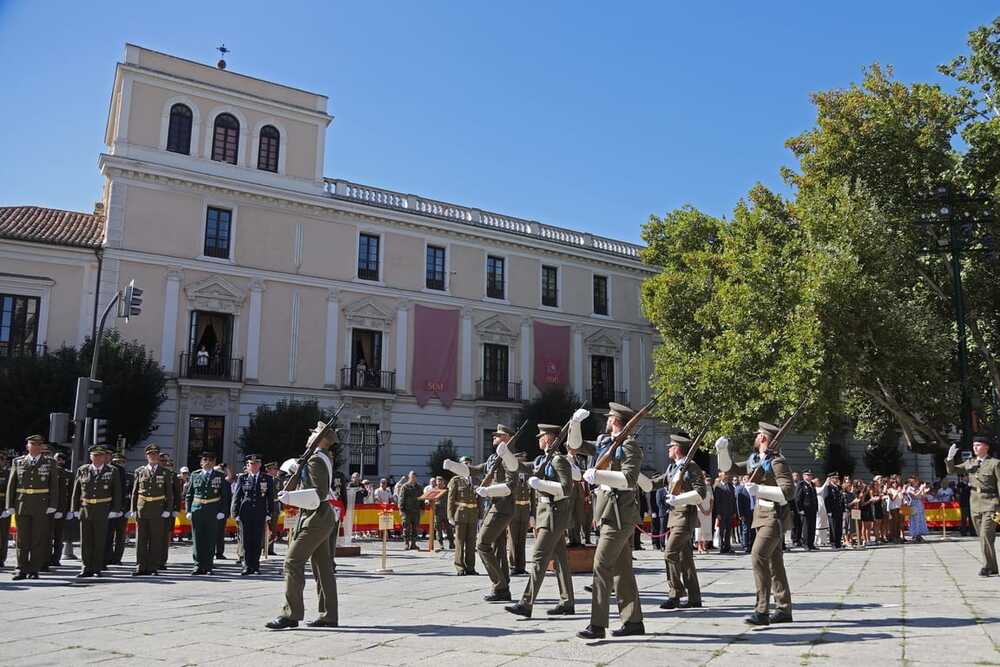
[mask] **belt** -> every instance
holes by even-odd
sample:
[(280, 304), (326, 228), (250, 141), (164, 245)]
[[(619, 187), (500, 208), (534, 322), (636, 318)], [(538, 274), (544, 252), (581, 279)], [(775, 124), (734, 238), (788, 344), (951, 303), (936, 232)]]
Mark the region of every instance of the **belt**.
[(458, 502), (455, 504), (459, 507), (466, 508), (477, 508), (479, 504), (475, 503), (462, 502)]
[(38, 494), (46, 494), (50, 493), (49, 489), (18, 488), (16, 493), (29, 495)]
[(81, 498), (81, 502), (87, 504), (97, 504), (102, 503), (109, 502), (113, 499), (110, 496), (105, 498)]
[(165, 495), (157, 496), (147, 496), (139, 495), (139, 499), (149, 502), (161, 500), (165, 500)]
[(529, 506), (531, 501), (527, 500), (516, 500), (518, 501), (514, 501), (516, 505), (523, 506)]
[(222, 497), (207, 498), (203, 498), (195, 496), (194, 498), (194, 502), (198, 502), (202, 504), (206, 504), (218, 501)]
[(547, 495), (539, 494), (538, 499), (537, 497), (538, 502), (545, 504), (549, 503), (554, 502), (552, 498), (551, 497)]
[(764, 508), (770, 509), (774, 507), (775, 503), (772, 501), (764, 499), (758, 499), (756, 504)]

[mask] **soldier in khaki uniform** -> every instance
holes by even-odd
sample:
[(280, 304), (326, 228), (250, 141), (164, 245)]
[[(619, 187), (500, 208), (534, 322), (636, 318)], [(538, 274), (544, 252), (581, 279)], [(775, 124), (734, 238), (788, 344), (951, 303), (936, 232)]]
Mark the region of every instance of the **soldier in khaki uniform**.
[(972, 443), (974, 458), (959, 464), (953, 462), (959, 448), (955, 444), (950, 448), (946, 460), (947, 473), (951, 474), (968, 473), (971, 488), (970, 507), (974, 526), (979, 537), (985, 564), (978, 574), (985, 577), (998, 574), (998, 563), (995, 548), (995, 539), (1000, 508), (1000, 460), (990, 456), (990, 442), (986, 436), (975, 436)]
[[(783, 559), (784, 525), (788, 515), (787, 505), (794, 492), (791, 470), (782, 454), (766, 455), (769, 445), (778, 432), (778, 427), (765, 422), (760, 422), (755, 441), (755, 450), (743, 464), (734, 463), (729, 454), (729, 440), (723, 436), (715, 442), (719, 470), (729, 474), (744, 475), (762, 467), (764, 474), (759, 483), (746, 483), (746, 490), (757, 498), (751, 527), (757, 531), (751, 551), (751, 556), (756, 587), (756, 604), (754, 613), (744, 619), (750, 625), (765, 625), (792, 621), (792, 601)], [(768, 617), (769, 599), (773, 588), (776, 605), (776, 611)]]
[[(508, 528), (508, 555), (511, 575), (517, 575), (526, 574), (525, 563), (525, 552), (526, 538), (530, 525), (533, 493), (531, 488), (527, 484), (528, 474), (519, 468), (518, 477), (518, 484), (512, 495), (514, 506), (514, 514)], [(522, 451), (516, 455), (520, 464), (524, 462), (525, 455)]]
[[(686, 433), (679, 433), (670, 436), (668, 456), (672, 461), (663, 475), (657, 476), (652, 480), (654, 489), (669, 487), (665, 502), (672, 507), (668, 522), (669, 536), (666, 542), (664, 553), (668, 578), (669, 598), (660, 605), (660, 609), (697, 608), (702, 606), (700, 586), (693, 556), (692, 542), (694, 530), (699, 523), (697, 504), (707, 495), (703, 471), (694, 461), (688, 461), (680, 495), (669, 493), (688, 453), (691, 441)], [(682, 591), (687, 591), (687, 602), (680, 602)]]
[[(594, 516), (599, 529), (599, 536), (593, 564), (592, 604), (590, 624), (577, 635), (584, 639), (603, 639), (609, 623), (609, 608), (612, 591), (616, 592), (622, 626), (612, 632), (613, 637), (645, 634), (640, 601), (632, 564), (632, 541), (636, 525), (640, 522), (637, 488), (643, 456), (642, 447), (630, 436), (615, 452), (607, 470), (587, 469), (582, 478), (588, 483), (597, 486)], [(625, 405), (610, 402), (607, 432), (599, 436), (592, 451), (588, 442), (577, 451), (582, 454), (593, 454), (597, 460), (606, 453), (635, 412)]]
[(80, 466), (76, 472), (71, 494), (71, 511), (78, 514), (80, 522), (82, 568), (77, 577), (81, 578), (99, 576), (106, 565), (107, 534), (109, 521), (121, 517), (122, 492), (119, 473), (107, 462), (111, 452), (101, 445), (95, 445), (89, 449), (91, 463)]
[[(6, 502), (0, 509), (0, 568), (5, 567), (8, 553), (11, 518), (11, 512), (7, 510)], [(9, 460), (7, 452), (0, 450), (0, 490), (5, 496), (10, 475)]]
[(48, 539), (50, 516), (55, 514), (59, 501), (59, 480), (54, 461), (42, 454), (44, 439), (40, 434), (27, 437), (27, 454), (14, 460), (6, 490), (6, 515), (16, 515), (17, 527), (16, 539), (17, 571), (12, 579), (19, 580), (27, 578), (38, 579), (38, 574), (48, 563), (50, 555)]
[(454, 560), (457, 576), (477, 575), (475, 568), (476, 550), (476, 529), (479, 516), (479, 504), (477, 495), (472, 484), (471, 475), (468, 465), (471, 461), (471, 457), (465, 456), (460, 459), (459, 466), (453, 466), (453, 462), (445, 461), (445, 468), (455, 473), (448, 484), (447, 505), (447, 520), (456, 530), (456, 544)]
[(156, 444), (150, 444), (145, 449), (147, 465), (137, 468), (133, 475), (133, 486), (131, 502), (131, 509), (136, 521), (136, 569), (132, 572), (132, 576), (155, 575), (161, 567), (164, 548), (162, 541), (166, 538), (165, 520), (171, 517), (171, 509), (174, 505), (174, 488), (172, 476), (160, 465), (160, 449)]
[(484, 596), (484, 600), (491, 602), (511, 600), (509, 584), (509, 569), (506, 550), (506, 532), (514, 514), (514, 504), (511, 496), (518, 483), (518, 461), (507, 445), (514, 433), (512, 428), (498, 423), (496, 430), (492, 435), (495, 452), (482, 464), (469, 467), (471, 471), (484, 477), (495, 466), (495, 472), (488, 486), (478, 486), (475, 493), (488, 500), (490, 506), (482, 523), (477, 538), (477, 552), (492, 582), (492, 592)]
[[(564, 456), (555, 453), (550, 457), (543, 453), (531, 464), (522, 464), (524, 470), (531, 472), (533, 476), (528, 479), (528, 485), (536, 492), (537, 502), (536, 531), (532, 562), (529, 569), (529, 580), (519, 601), (504, 608), (510, 613), (530, 618), (537, 596), (546, 573), (548, 563), (555, 557), (561, 604), (549, 611), (552, 615), (574, 614), (575, 601), (568, 563), (565, 533), (571, 519), (570, 496), (573, 482), (570, 461)], [(539, 445), (543, 452), (548, 452), (549, 447), (555, 444), (561, 427), (548, 424), (539, 424)]]
[(319, 504), (312, 510), (301, 506), (294, 532), (284, 561), (285, 593), (286, 602), (280, 615), (265, 625), (270, 629), (295, 628), (304, 617), (303, 591), (305, 583), (305, 562), (311, 561), (313, 575), (318, 584), (319, 617), (307, 623), (308, 627), (338, 627), (338, 610), (336, 580), (329, 553), (329, 538), (336, 525), (333, 506), (327, 501), (333, 498), (331, 483), (333, 476), (333, 463), (328, 450), (338, 441), (333, 419), (327, 423), (319, 422), (311, 434), (307, 447), (316, 444), (316, 449), (301, 468), (294, 462), (289, 472), (295, 476), (291, 483), (292, 488), (279, 494), (285, 504), (293, 504), (299, 491), (313, 491)]

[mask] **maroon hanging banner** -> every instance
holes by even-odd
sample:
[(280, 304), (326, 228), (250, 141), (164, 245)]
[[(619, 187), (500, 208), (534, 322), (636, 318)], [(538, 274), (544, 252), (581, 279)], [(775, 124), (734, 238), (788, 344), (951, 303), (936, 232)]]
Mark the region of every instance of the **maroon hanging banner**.
[(569, 386), (570, 326), (548, 325), (535, 321), (534, 326), (534, 343), (535, 357), (534, 384), (541, 392), (549, 385)]
[(415, 305), (414, 310), (414, 352), (412, 385), (416, 401), (421, 407), (425, 406), (431, 397), (437, 396), (446, 407), (450, 407), (457, 394), (457, 369), (460, 310), (444, 310)]

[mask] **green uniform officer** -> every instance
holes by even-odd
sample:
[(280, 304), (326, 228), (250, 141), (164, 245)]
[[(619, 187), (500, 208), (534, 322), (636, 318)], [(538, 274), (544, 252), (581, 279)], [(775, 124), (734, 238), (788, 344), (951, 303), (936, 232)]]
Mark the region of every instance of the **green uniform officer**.
[[(616, 593), (622, 626), (611, 633), (615, 636), (641, 635), (645, 633), (640, 601), (632, 564), (632, 544), (636, 525), (641, 521), (637, 489), (643, 456), (642, 448), (634, 438), (627, 437), (611, 456), (608, 468), (601, 470), (589, 468), (582, 477), (588, 483), (597, 486), (594, 516), (600, 531), (593, 563), (592, 601), (590, 624), (577, 635), (584, 639), (602, 639), (609, 624), (609, 609), (612, 590)], [(599, 437), (591, 453), (589, 444), (582, 445), (578, 451), (584, 454), (593, 454), (597, 460), (607, 453), (635, 412), (625, 405), (610, 402), (607, 432)]]
[(574, 614), (575, 600), (566, 549), (566, 533), (571, 517), (570, 493), (573, 482), (570, 462), (566, 457), (555, 453), (548, 455), (549, 448), (555, 445), (560, 429), (559, 425), (539, 424), (539, 445), (544, 453), (531, 464), (524, 464), (524, 469), (532, 473), (527, 484), (536, 492), (537, 506), (535, 543), (529, 570), (529, 580), (519, 601), (515, 604), (506, 606), (505, 610), (513, 614), (530, 618), (539, 591), (544, 579), (549, 562), (555, 559), (560, 595), (560, 604), (549, 612), (556, 614)]
[(194, 472), (187, 487), (186, 497), (187, 515), (192, 524), (193, 557), (196, 567), (191, 571), (191, 575), (204, 575), (211, 574), (213, 569), (219, 520), (225, 517), (222, 488), (226, 483), (225, 477), (221, 472), (214, 470), (216, 455), (212, 452), (204, 452), (200, 458), (201, 469)]
[[(715, 442), (720, 471), (740, 475), (763, 468), (763, 475), (758, 483), (747, 483), (745, 487), (749, 494), (756, 497), (752, 526), (757, 532), (750, 552), (756, 588), (756, 603), (754, 613), (744, 619), (750, 625), (765, 625), (792, 621), (792, 599), (783, 560), (784, 526), (788, 512), (787, 504), (792, 498), (794, 491), (791, 471), (784, 457), (779, 452), (768, 453), (768, 447), (779, 431), (777, 426), (761, 421), (755, 440), (755, 450), (744, 464), (733, 463), (729, 453), (729, 440), (723, 436)], [(769, 600), (773, 590), (777, 610), (769, 616)]]
[(995, 547), (995, 539), (1000, 508), (1000, 460), (990, 456), (990, 442), (986, 436), (976, 436), (972, 439), (974, 458), (959, 464), (953, 462), (958, 449), (954, 444), (949, 450), (946, 460), (947, 473), (954, 474), (961, 472), (968, 474), (971, 487), (970, 506), (974, 525), (980, 541), (984, 562), (979, 574), (985, 577), (998, 574), (998, 564)]
[(424, 504), (419, 498), (422, 494), (422, 489), (418, 483), (415, 472), (410, 470), (407, 483), (402, 486), (399, 499), (399, 508), (402, 515), (406, 545), (405, 550), (414, 550), (418, 549), (416, 541), (419, 530), (420, 515)]
[(515, 433), (512, 428), (499, 423), (492, 437), (495, 452), (482, 464), (469, 467), (470, 471), (484, 477), (493, 469), (492, 479), (485, 480), (490, 485), (477, 487), (476, 493), (489, 501), (489, 507), (477, 535), (477, 552), (491, 580), (493, 590), (483, 598), (490, 602), (511, 600), (509, 584), (510, 577), (506, 551), (507, 543), (507, 529), (514, 515), (514, 505), (511, 495), (518, 482), (518, 463), (516, 457), (506, 445)]
[[(447, 505), (447, 520), (456, 530), (456, 544), (454, 558), (454, 565), (458, 576), (478, 574), (475, 569), (476, 549), (476, 531), (479, 514), (478, 497), (473, 487), (468, 465), (471, 461), (470, 457), (466, 456), (461, 458), (459, 463), (465, 467), (462, 475), (463, 468), (459, 468), (448, 484)], [(449, 461), (444, 466), (453, 472)]]
[(54, 460), (43, 455), (44, 438), (38, 434), (27, 437), (27, 454), (14, 460), (6, 490), (6, 515), (16, 515), (17, 529), (16, 538), (17, 570), (12, 579), (38, 578), (38, 573), (48, 564), (50, 553), (48, 544), (50, 516), (55, 514), (59, 501), (59, 479)]
[[(693, 556), (692, 540), (695, 528), (699, 523), (697, 506), (707, 493), (703, 470), (693, 461), (688, 462), (683, 474), (680, 493), (676, 495), (672, 493), (676, 478), (680, 475), (691, 441), (686, 433), (679, 433), (670, 436), (668, 456), (672, 461), (664, 474), (652, 479), (654, 490), (667, 486), (669, 491), (665, 499), (672, 508), (668, 522), (669, 536), (665, 545), (664, 554), (668, 579), (668, 599), (659, 606), (663, 609), (697, 608), (702, 606), (700, 586)], [(685, 590), (688, 594), (687, 602), (681, 602), (680, 597)]]
[[(327, 501), (332, 498), (331, 481), (333, 474), (333, 462), (328, 450), (338, 441), (333, 419), (326, 423), (320, 422), (310, 435), (307, 450), (315, 443), (316, 449), (300, 467), (295, 461), (288, 471), (294, 476), (287, 489), (279, 495), (283, 503), (290, 505), (301, 502), (299, 514), (284, 562), (285, 602), (281, 615), (266, 624), (271, 629), (295, 628), (304, 617), (303, 591), (305, 583), (305, 563), (310, 560), (314, 578), (317, 582), (320, 616), (306, 624), (311, 627), (336, 627), (338, 623), (338, 612), (336, 578), (331, 566), (329, 550), (329, 538), (336, 525), (333, 506)], [(299, 495), (309, 496), (309, 502), (300, 501)]]
[(160, 450), (158, 445), (150, 444), (144, 449), (148, 464), (134, 470), (131, 500), (131, 512), (136, 522), (136, 567), (131, 576), (155, 575), (161, 567), (164, 548), (163, 541), (166, 537), (165, 520), (171, 517), (171, 509), (174, 505), (174, 491), (173, 478), (160, 464)]
[[(514, 515), (508, 527), (508, 556), (511, 575), (517, 575), (526, 574), (525, 561), (526, 538), (530, 527), (530, 521), (532, 510), (533, 491), (527, 484), (528, 474), (519, 468), (518, 477), (518, 484), (512, 495), (514, 506)], [(520, 463), (524, 462), (525, 454), (519, 451), (516, 455)]]
[(77, 577), (81, 578), (99, 576), (106, 565), (108, 522), (122, 516), (121, 508), (123, 491), (120, 484), (120, 475), (109, 463), (110, 451), (102, 445), (96, 445), (89, 449), (91, 463), (80, 466), (76, 472), (71, 495), (71, 510), (79, 516), (81, 535), (81, 552), (82, 568)]

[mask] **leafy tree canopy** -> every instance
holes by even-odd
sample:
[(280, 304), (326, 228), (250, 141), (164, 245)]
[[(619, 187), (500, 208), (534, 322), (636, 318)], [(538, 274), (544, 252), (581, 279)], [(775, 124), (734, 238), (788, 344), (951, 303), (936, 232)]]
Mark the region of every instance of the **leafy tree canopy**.
[[(319, 421), (327, 422), (333, 416), (333, 412), (319, 407), (317, 401), (282, 400), (274, 405), (260, 405), (250, 417), (250, 423), (242, 429), (239, 440), (240, 449), (246, 454), (253, 453), (260, 455), (264, 460), (281, 462), (289, 458), (299, 457), (304, 452), (309, 433)], [(333, 446), (330, 451), (335, 470), (342, 465), (343, 443)]]

